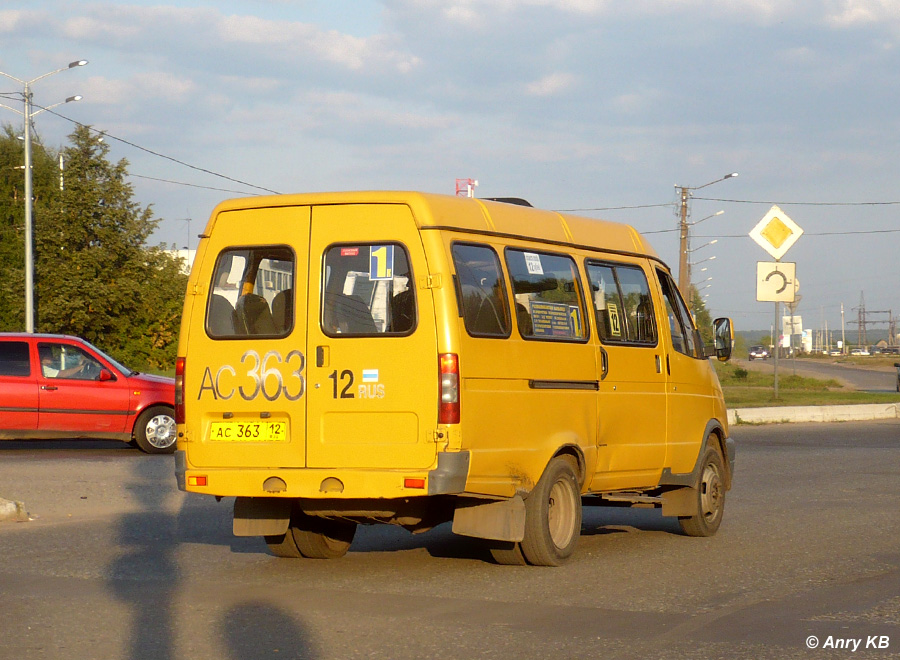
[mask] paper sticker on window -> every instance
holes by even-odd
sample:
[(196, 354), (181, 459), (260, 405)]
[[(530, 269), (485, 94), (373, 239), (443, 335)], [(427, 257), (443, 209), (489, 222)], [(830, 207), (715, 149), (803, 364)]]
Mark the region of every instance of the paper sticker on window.
[(621, 336), (622, 332), (619, 314), (616, 303), (608, 302), (607, 307), (610, 323), (610, 331), (613, 336)]
[(527, 271), (530, 274), (543, 275), (544, 273), (541, 262), (540, 255), (532, 253), (523, 253), (526, 265)]
[(370, 264), (369, 277), (370, 281), (381, 280), (389, 280), (393, 279), (394, 251), (394, 245), (370, 246), (370, 255), (369, 260)]
[(533, 336), (540, 337), (573, 337), (569, 306), (565, 304), (539, 301), (531, 301), (530, 308), (533, 326)]
[(340, 252), (340, 256), (344, 257), (349, 256), (359, 256), (359, 247), (344, 247), (346, 248), (341, 248)]

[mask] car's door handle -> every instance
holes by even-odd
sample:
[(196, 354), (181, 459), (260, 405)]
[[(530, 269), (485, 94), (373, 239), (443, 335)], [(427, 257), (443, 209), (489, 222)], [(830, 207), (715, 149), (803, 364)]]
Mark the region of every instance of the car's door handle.
[(40, 389), (48, 391), (53, 391), (58, 390), (58, 386), (46, 385), (42, 385)]
[(600, 347), (601, 357), (601, 370), (600, 381), (604, 380), (608, 374), (609, 370), (609, 363), (608, 354), (606, 350), (602, 347)]

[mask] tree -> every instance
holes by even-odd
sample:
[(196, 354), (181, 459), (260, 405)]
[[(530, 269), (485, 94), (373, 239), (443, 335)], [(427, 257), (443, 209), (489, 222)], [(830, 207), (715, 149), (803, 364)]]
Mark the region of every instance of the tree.
[(700, 295), (696, 287), (691, 285), (691, 294), (692, 302), (691, 309), (696, 325), (706, 346), (714, 346), (714, 335), (711, 316), (705, 305), (703, 298)]
[(124, 158), (114, 165), (107, 160), (109, 146), (97, 140), (88, 127), (78, 126), (70, 136), (71, 144), (62, 150), (64, 169), (61, 190), (46, 204), (40, 204), (40, 221), (35, 223), (37, 331), (65, 333), (83, 337), (127, 364), (153, 368), (168, 368), (173, 364), (186, 278), (180, 271), (180, 263), (163, 250), (163, 246), (149, 247), (145, 244), (159, 222), (153, 215), (151, 207), (142, 208), (132, 200), (133, 188), (126, 180), (128, 163)]
[[(0, 135), (0, 331), (19, 331), (25, 328), (24, 301), (24, 257), (25, 253), (24, 232), (24, 146), (20, 137), (22, 133), (6, 123)], [(36, 222), (50, 207), (59, 188), (54, 183), (57, 154), (46, 149), (38, 140), (32, 145), (32, 160), (34, 212), (33, 218)]]

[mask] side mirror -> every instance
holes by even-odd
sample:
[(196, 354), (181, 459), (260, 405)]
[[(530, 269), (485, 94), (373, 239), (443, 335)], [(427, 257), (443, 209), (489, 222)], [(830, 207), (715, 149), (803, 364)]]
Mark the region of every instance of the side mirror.
[(112, 372), (105, 368), (100, 370), (99, 377), (99, 381), (104, 382), (114, 380), (116, 380)]
[(734, 334), (732, 322), (730, 318), (716, 318), (713, 323), (715, 343), (715, 352), (716, 358), (720, 361), (726, 361), (731, 358), (734, 342)]

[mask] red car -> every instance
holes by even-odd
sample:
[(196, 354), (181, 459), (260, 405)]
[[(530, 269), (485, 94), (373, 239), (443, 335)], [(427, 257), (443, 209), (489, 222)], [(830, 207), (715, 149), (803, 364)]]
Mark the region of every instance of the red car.
[(176, 430), (174, 415), (174, 379), (138, 373), (120, 364), (84, 340), (72, 336), (17, 333), (0, 333), (0, 439), (55, 438), (90, 438), (115, 439), (132, 442), (146, 453), (171, 453), (175, 450)]

